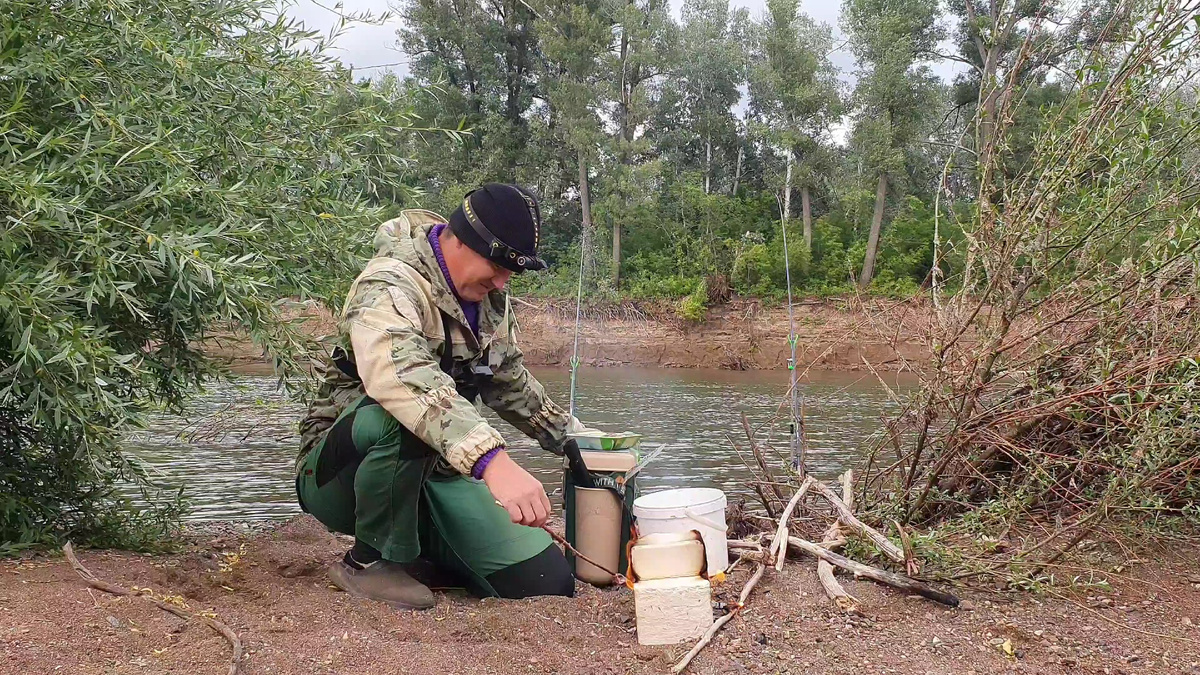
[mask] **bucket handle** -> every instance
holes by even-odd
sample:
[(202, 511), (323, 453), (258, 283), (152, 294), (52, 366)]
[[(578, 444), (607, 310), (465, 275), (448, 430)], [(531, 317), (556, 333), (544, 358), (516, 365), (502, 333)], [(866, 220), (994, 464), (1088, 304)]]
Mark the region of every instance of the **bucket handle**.
[(684, 513), (687, 517), (709, 528), (723, 532), (728, 532), (728, 527), (724, 524), (718, 523), (695, 513), (689, 508), (685, 508)]

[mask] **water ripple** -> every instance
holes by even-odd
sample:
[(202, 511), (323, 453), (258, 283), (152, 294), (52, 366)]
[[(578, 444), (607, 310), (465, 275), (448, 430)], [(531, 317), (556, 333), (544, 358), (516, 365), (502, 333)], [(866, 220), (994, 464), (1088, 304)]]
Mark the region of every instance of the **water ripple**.
[[(590, 369), (579, 372), (578, 415), (588, 423), (609, 430), (629, 430), (643, 434), (645, 450), (667, 442), (672, 447), (645, 469), (639, 479), (642, 491), (671, 487), (716, 487), (731, 493), (747, 493), (749, 473), (728, 439), (746, 448), (740, 414), (745, 413), (760, 441), (781, 466), (788, 449), (787, 427), (781, 403), (788, 387), (787, 372), (742, 372), (653, 369)], [(293, 485), (297, 422), (305, 410), (276, 390), (273, 377), (246, 377), (224, 384), (194, 399), (183, 417), (164, 415), (153, 418), (148, 428), (128, 438), (131, 450), (153, 468), (165, 484), (182, 485), (192, 505), (191, 520), (284, 518), (297, 513)], [(830, 478), (861, 457), (866, 439), (879, 428), (880, 415), (895, 407), (874, 377), (857, 374), (815, 373), (803, 384), (811, 472)], [(489, 413), (519, 461), (552, 490), (560, 483), (562, 462)], [(569, 376), (565, 371), (537, 369), (537, 375), (553, 398), (566, 405)], [(906, 381), (888, 383), (903, 389)]]

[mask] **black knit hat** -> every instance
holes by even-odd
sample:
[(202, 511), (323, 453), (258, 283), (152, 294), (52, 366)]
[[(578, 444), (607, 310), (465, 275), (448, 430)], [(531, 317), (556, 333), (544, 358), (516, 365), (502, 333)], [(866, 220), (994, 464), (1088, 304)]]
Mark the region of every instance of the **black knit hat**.
[(488, 183), (466, 195), (462, 203), (450, 216), (449, 225), (454, 235), (471, 249), (493, 262), (515, 272), (546, 269), (547, 265), (537, 254), (541, 223), (540, 208), (536, 199), (530, 192), (516, 185), (495, 183)]

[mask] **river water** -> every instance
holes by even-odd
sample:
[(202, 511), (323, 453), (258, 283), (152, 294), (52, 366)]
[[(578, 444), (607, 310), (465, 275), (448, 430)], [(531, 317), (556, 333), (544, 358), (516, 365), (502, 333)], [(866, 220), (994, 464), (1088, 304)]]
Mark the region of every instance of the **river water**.
[[(788, 448), (785, 396), (789, 385), (786, 371), (746, 371), (605, 368), (580, 370), (577, 387), (577, 414), (589, 425), (612, 431), (629, 430), (643, 435), (643, 454), (666, 442), (670, 446), (639, 475), (642, 492), (669, 487), (718, 487), (732, 494), (749, 493), (749, 472), (728, 439), (747, 449), (740, 416), (745, 413), (758, 438), (772, 447), (781, 467)], [(275, 388), (275, 378), (244, 376), (216, 386), (192, 401), (183, 417), (163, 415), (152, 419), (149, 428), (129, 438), (131, 450), (151, 467), (163, 483), (182, 485), (192, 506), (189, 518), (196, 520), (285, 518), (298, 512), (293, 485), (297, 422), (305, 410)], [(802, 383), (809, 440), (808, 465), (818, 477), (832, 477), (861, 458), (870, 438), (880, 427), (880, 416), (896, 407), (877, 379), (870, 373), (811, 373)], [(561, 460), (543, 451), (509, 425), (495, 420), (517, 460), (553, 490), (560, 482)], [(570, 374), (558, 369), (533, 369), (552, 397), (566, 405)], [(908, 388), (908, 380), (892, 375), (887, 385), (897, 392)]]

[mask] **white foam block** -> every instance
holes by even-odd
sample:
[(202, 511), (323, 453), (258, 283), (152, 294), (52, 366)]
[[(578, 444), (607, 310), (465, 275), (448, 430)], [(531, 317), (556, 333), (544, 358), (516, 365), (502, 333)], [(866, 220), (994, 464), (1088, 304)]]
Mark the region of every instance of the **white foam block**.
[(699, 638), (714, 622), (711, 601), (711, 586), (709, 581), (698, 576), (641, 581), (634, 583), (634, 594), (638, 642), (644, 645), (662, 645), (673, 644)]

